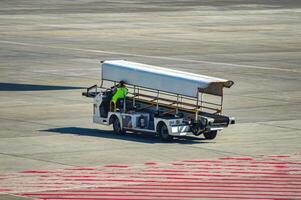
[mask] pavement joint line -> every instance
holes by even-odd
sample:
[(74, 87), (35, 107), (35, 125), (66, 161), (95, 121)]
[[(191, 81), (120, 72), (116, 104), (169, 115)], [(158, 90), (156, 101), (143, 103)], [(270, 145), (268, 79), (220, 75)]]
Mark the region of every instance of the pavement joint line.
[(266, 126), (279, 127), (277, 128), (289, 129), (294, 130), (301, 131), (301, 129), (299, 128), (288, 127), (279, 125), (268, 124), (263, 122), (259, 122), (255, 123), (258, 124)]
[(99, 81), (101, 79), (91, 78), (90, 76), (74, 75), (65, 75), (56, 73), (42, 72), (33, 71), (32, 73), (39, 74), (45, 74), (53, 76), (67, 77), (72, 78), (86, 78), (91, 80), (95, 80)]
[[(18, 93), (22, 95), (33, 96), (44, 98), (50, 99), (63, 100), (67, 100), (68, 102), (73, 101), (72, 104), (68, 104), (67, 106), (71, 106), (71, 107), (76, 105), (80, 105), (84, 104), (87, 105), (87, 102), (83, 100), (78, 100), (70, 98), (70, 99), (65, 98), (61, 98), (55, 97), (51, 95), (42, 95), (30, 93), (31, 94), (20, 93)], [(7, 106), (8, 105), (0, 105), (0, 107), (10, 108), (11, 107), (29, 106), (50, 106), (57, 105), (57, 102), (56, 104), (50, 103), (47, 103), (43, 104), (23, 104)], [(66, 106), (65, 104), (64, 106)]]
[(253, 94), (234, 95), (236, 94), (227, 94), (227, 96), (242, 97), (253, 99), (260, 99), (267, 100), (276, 101), (290, 103), (301, 103), (301, 102), (295, 102), (278, 99), (275, 99), (263, 97), (257, 97), (251, 96), (249, 96)]
[[(247, 95), (266, 95), (271, 93), (274, 94), (290, 93), (292, 93), (296, 92), (300, 93), (300, 90), (290, 90), (288, 89), (283, 91), (281, 90), (269, 90), (262, 92), (258, 92), (260, 91), (245, 93), (241, 93), (242, 96)], [(232, 94), (227, 94), (230, 95), (236, 96), (235, 94), (231, 93)]]
[(38, 161), (50, 163), (57, 164), (70, 167), (82, 167), (77, 165), (72, 165), (59, 162), (49, 161), (50, 160), (36, 159), (30, 158), (19, 155), (13, 154), (9, 154), (0, 152), (0, 155), (3, 155), (8, 156), (21, 158), (25, 159)]
[[(0, 105), (0, 109), (1, 107), (4, 108), (15, 108), (26, 107), (30, 107), (34, 106), (32, 107), (41, 106), (54, 106), (54, 104), (53, 103), (49, 103), (47, 104), (26, 104), (12, 105), (10, 106)], [(79, 103), (78, 101), (77, 103), (69, 104), (68, 106), (72, 107), (77, 105), (81, 105), (85, 103), (83, 102)], [(56, 98), (51, 98), (54, 99), (58, 99)], [(66, 99), (66, 100), (70, 101), (67, 99)]]
[(251, 65), (246, 65), (230, 63), (217, 62), (207, 61), (188, 59), (171, 57), (157, 56), (145, 55), (141, 54), (125, 53), (121, 52), (107, 51), (91, 49), (76, 48), (48, 45), (34, 44), (23, 42), (17, 42), (6, 40), (0, 40), (0, 43), (11, 44), (27, 46), (40, 47), (46, 48), (63, 49), (68, 50), (79, 51), (95, 53), (99, 53), (110, 54), (121, 55), (139, 57), (149, 58), (167, 60), (182, 61), (187, 62), (191, 62), (208, 64), (212, 64), (228, 66), (233, 67), (248, 68), (255, 69), (268, 70), (281, 71), (286, 72), (301, 73), (301, 70), (289, 69), (276, 68), (270, 67), (266, 67)]
[(46, 126), (61, 127), (56, 125), (50, 124), (49, 124), (37, 122), (27, 120), (19, 119), (15, 119), (0, 117), (0, 120), (5, 120), (12, 121), (23, 122), (28, 123), (41, 125)]
[[(226, 109), (224, 110), (231, 111), (239, 111), (251, 109), (256, 109), (267, 108), (278, 107), (287, 106), (287, 104), (278, 104), (274, 105), (265, 105), (261, 106), (245, 107), (239, 107), (231, 109), (232, 108)], [(289, 103), (290, 106), (301, 105), (301, 102), (293, 102), (295, 103), (290, 102), (286, 102), (284, 103)]]
[(107, 151), (111, 152), (115, 150), (132, 149), (143, 149), (146, 147), (125, 147), (123, 148), (116, 148), (100, 149), (90, 149), (78, 151), (73, 151), (57, 152), (47, 152), (39, 153), (23, 154), (19, 154), (17, 155), (24, 156), (26, 158), (27, 158), (26, 156), (43, 155), (49, 155), (56, 154), (54, 155), (63, 154), (67, 154), (78, 153), (93, 152), (97, 152), (101, 151), (103, 152)]
[(280, 102), (291, 103), (301, 103), (301, 102), (297, 102), (284, 100), (278, 99), (269, 98), (261, 97), (251, 96), (247, 94), (243, 95), (239, 95), (227, 94), (227, 96), (241, 97), (248, 98), (257, 99), (268, 100)]
[(299, 119), (285, 119), (281, 120), (277, 119), (279, 120), (269, 120), (254, 122), (249, 122), (237, 123), (240, 125), (245, 125), (252, 124), (257, 123), (255, 124), (270, 122), (279, 122), (292, 121), (301, 120)]
[[(41, 137), (52, 136), (52, 134), (50, 135), (35, 135), (21, 136), (14, 136), (8, 137), (10, 136), (6, 137), (0, 137), (0, 139), (9, 139), (24, 138), (37, 137)], [(27, 155), (25, 154), (19, 154), (22, 155)]]

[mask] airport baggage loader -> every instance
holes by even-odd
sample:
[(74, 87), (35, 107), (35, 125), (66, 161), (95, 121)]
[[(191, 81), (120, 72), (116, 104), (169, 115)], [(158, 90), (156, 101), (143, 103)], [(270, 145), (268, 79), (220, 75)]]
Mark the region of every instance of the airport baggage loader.
[[(121, 134), (127, 131), (135, 131), (152, 133), (159, 137), (164, 141), (169, 141), (175, 136), (180, 136), (193, 135), (197, 136), (201, 135), (210, 140), (215, 138), (218, 132), (230, 125), (235, 123), (235, 118), (222, 115), (223, 103), (223, 89), (231, 87), (234, 83), (233, 81), (175, 70), (149, 65), (121, 60), (109, 60), (101, 62), (101, 82), (100, 86), (95, 85), (87, 89), (82, 95), (94, 98), (93, 109), (93, 122), (105, 125), (112, 125), (114, 132)], [(128, 92), (127, 96), (117, 105), (112, 106), (112, 88), (120, 81), (125, 82)]]

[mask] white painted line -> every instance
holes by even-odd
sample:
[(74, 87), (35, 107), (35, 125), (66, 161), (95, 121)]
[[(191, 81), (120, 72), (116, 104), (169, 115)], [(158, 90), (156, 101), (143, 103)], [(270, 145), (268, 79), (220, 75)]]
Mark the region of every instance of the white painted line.
[(301, 70), (291, 69), (276, 68), (270, 67), (257, 66), (251, 65), (236, 64), (230, 63), (216, 62), (197, 60), (180, 58), (170, 57), (158, 56), (154, 56), (139, 54), (125, 53), (121, 52), (107, 51), (91, 49), (74, 48), (70, 47), (55, 46), (51, 45), (47, 45), (33, 44), (20, 42), (8, 41), (0, 40), (0, 43), (12, 44), (19, 45), (36, 47), (60, 49), (76, 51), (88, 52), (95, 53), (100, 53), (118, 55), (149, 58), (167, 60), (190, 62), (208, 64), (212, 64), (226, 66), (242, 68), (258, 69), (262, 70), (266, 70), (281, 71), (286, 72), (301, 73)]

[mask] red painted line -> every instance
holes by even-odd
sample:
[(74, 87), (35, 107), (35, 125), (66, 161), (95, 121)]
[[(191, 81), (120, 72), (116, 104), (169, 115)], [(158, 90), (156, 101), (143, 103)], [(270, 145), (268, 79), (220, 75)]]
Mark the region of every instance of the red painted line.
[(44, 185), (37, 185), (35, 186), (21, 186), (25, 188), (25, 187), (30, 188), (55, 188), (60, 189), (58, 188), (65, 189), (65, 188), (63, 185), (62, 187), (58, 186)]
[[(228, 181), (224, 182), (218, 181), (204, 181), (200, 182), (174, 181), (156, 181), (158, 182), (152, 181), (154, 182), (139, 182), (142, 183), (147, 183), (146, 186), (154, 186), (158, 185), (165, 186), (174, 186), (174, 187), (186, 185), (184, 186), (189, 187), (199, 187), (197, 186), (220, 187), (228, 186), (231, 187), (253, 187), (272, 188), (276, 188), (280, 187), (285, 188), (290, 188), (301, 189), (301, 184), (285, 183), (278, 184), (280, 183), (267, 182), (261, 183), (263, 182), (251, 182), (247, 181), (245, 182), (241, 181), (233, 182)], [(69, 182), (71, 183), (42, 183), (41, 182), (42, 186), (59, 185), (70, 184), (74, 184), (74, 182)], [(92, 183), (86, 182), (83, 184), (87, 185), (96, 186), (96, 187), (99, 185)], [(40, 186), (35, 184), (33, 185), (28, 185), (29, 187)], [(106, 185), (106, 182), (101, 183)], [(115, 182), (113, 181), (107, 181), (110, 182)]]
[(297, 165), (301, 165), (301, 162), (288, 162), (280, 161), (282, 162), (278, 161), (254, 161), (250, 163), (259, 164), (267, 164), (271, 165), (272, 163), (272, 165), (277, 164), (282, 164)]
[(165, 179), (167, 179), (171, 180), (169, 179), (174, 180), (202, 180), (200, 178), (196, 178), (184, 177), (165, 177)]
[(73, 170), (80, 171), (84, 171), (89, 170), (87, 171), (93, 170), (97, 170), (97, 168), (87, 167), (82, 167), (78, 168), (67, 168), (63, 170)]
[(276, 165), (273, 167), (278, 168), (289, 168), (287, 166), (283, 165)]
[[(139, 197), (139, 198), (134, 197), (136, 198), (130, 197), (132, 198), (122, 197), (95, 197), (91, 198), (43, 198), (40, 200), (66, 200), (64, 199), (73, 200), (148, 200), (155, 199), (150, 197), (143, 198)], [(171, 200), (176, 200), (174, 199), (164, 198), (160, 198), (158, 199)], [(157, 199), (159, 198), (154, 198)]]
[(301, 168), (294, 168), (286, 166), (281, 166), (279, 165), (262, 168), (262, 167), (255, 166), (237, 165), (229, 165), (219, 166), (218, 164), (214, 166), (215, 167), (206, 165), (204, 166), (198, 165), (198, 167), (193, 167), (189, 166), (189, 169), (187, 166), (186, 169), (194, 170), (201, 169), (213, 170), (215, 169), (228, 170), (232, 169), (233, 170), (241, 170), (239, 171), (246, 170), (251, 170), (251, 169), (255, 171), (274, 171), (293, 172), (299, 172)]
[[(167, 183), (171, 183), (190, 184), (195, 184), (206, 183), (211, 184), (209, 183), (222, 184), (245, 184), (252, 185), (256, 184), (256, 185), (260, 184), (264, 185), (268, 184), (269, 185), (282, 185), (287, 184), (297, 186), (301, 186), (301, 184), (295, 183), (281, 182), (283, 183), (273, 182), (273, 180), (269, 181), (267, 181), (247, 179), (237, 180), (239, 179), (210, 179), (210, 181), (206, 180), (208, 181), (203, 180), (201, 181), (164, 181), (149, 181), (152, 182)], [(136, 181), (139, 182), (139, 180)]]
[[(297, 182), (296, 184), (294, 180), (283, 180), (283, 179), (275, 181), (274, 179), (258, 179), (258, 177), (251, 178), (247, 178), (247, 177), (245, 178), (241, 178), (237, 179), (233, 178), (224, 178), (218, 179), (220, 178), (211, 178), (210, 181), (230, 181), (230, 182), (226, 182), (226, 184), (230, 183), (232, 181), (235, 182), (243, 182), (245, 181), (250, 183), (254, 182), (254, 183), (258, 184), (262, 182), (262, 183), (273, 184), (278, 184), (278, 183), (283, 185), (284, 184), (297, 185), (301, 185)], [(290, 182), (294, 182), (295, 183), (290, 183)]]
[(193, 165), (204, 164), (211, 165), (220, 164), (218, 165), (229, 164), (236, 164), (251, 165), (264, 166), (268, 166), (276, 164), (292, 165), (293, 166), (300, 163), (296, 162), (280, 161), (278, 161), (272, 159), (269, 161), (265, 161), (247, 160), (238, 160), (228, 159), (224, 158), (224, 160), (220, 159), (221, 160), (186, 160), (179, 162), (175, 162), (172, 164), (176, 164)]
[(94, 176), (82, 175), (60, 175), (60, 177), (71, 178), (94, 178), (98, 176)]
[[(138, 193), (140, 192), (134, 192), (134, 194), (129, 192), (125, 194), (125, 192), (117, 193), (112, 192), (108, 191), (110, 192), (99, 193), (99, 196), (104, 197), (104, 196), (121, 197), (144, 197), (148, 196), (153, 197), (162, 197), (183, 198), (201, 198), (203, 194), (208, 196), (211, 195), (235, 196), (233, 197), (246, 197), (255, 196), (263, 198), (265, 197), (270, 198), (284, 197), (288, 199), (291, 199), (292, 197), (296, 198), (301, 198), (300, 195), (288, 194), (282, 195), (284, 194), (269, 194), (247, 193), (229, 193), (213, 191), (212, 192), (208, 191), (202, 192), (201, 191), (197, 194), (190, 195), (177, 193), (173, 192), (172, 194), (169, 192), (144, 192)], [(62, 193), (58, 194), (38, 193), (34, 194), (28, 193), (30, 194), (24, 194), (21, 196), (34, 197), (57, 197), (64, 198), (80, 196), (88, 197), (89, 196), (96, 196), (96, 194), (91, 194), (87, 193), (83, 194), (66, 194)]]
[[(45, 198), (40, 198), (40, 200), (67, 200), (65, 199), (72, 200), (148, 200), (155, 199), (150, 197), (143, 198), (139, 197), (138, 198), (134, 197), (135, 198), (131, 197), (132, 198), (124, 197), (98, 197), (88, 198), (90, 197), (86, 198), (87, 197), (83, 198), (47, 198), (43, 197)], [(174, 199), (164, 198), (160, 198), (158, 199), (170, 200), (176, 200)], [(155, 198), (156, 199), (157, 199), (159, 198)]]
[(0, 189), (0, 192), (11, 192), (11, 190), (9, 189)]
[(170, 173), (179, 172), (191, 172), (189, 170), (185, 170), (171, 169), (150, 169), (152, 170), (146, 169), (148, 170), (143, 170), (141, 171), (152, 172), (172, 172)]
[[(31, 183), (33, 184), (47, 185), (52, 184), (58, 184), (56, 185), (61, 184), (65, 184), (65, 182), (52, 182), (54, 181), (48, 182), (42, 182), (38, 181), (38, 182)], [(29, 185), (30, 183), (26, 184)]]
[[(71, 174), (65, 175), (67, 174), (49, 176), (51, 175), (38, 175), (39, 179), (44, 180), (56, 180), (51, 178), (54, 177), (58, 177), (56, 178), (72, 176), (79, 177), (86, 177), (103, 178), (112, 177), (112, 175), (136, 175), (141, 177), (156, 176), (173, 176), (177, 175), (182, 176), (196, 176), (207, 177), (216, 176), (233, 177), (249, 174), (254, 175), (261, 175), (258, 177), (279, 178), (299, 179), (301, 178), (301, 174), (299, 173), (293, 173), (289, 171), (276, 171), (266, 172), (250, 170), (241, 171), (229, 170), (216, 170), (212, 171), (206, 170), (187, 170), (184, 172), (161, 171), (159, 169), (156, 173), (156, 171), (136, 172), (129, 171), (119, 172), (121, 171), (115, 172), (104, 172), (101, 174), (94, 175), (90, 174)], [(23, 179), (23, 176), (19, 177)]]
[(128, 168), (128, 166), (126, 165), (107, 165), (103, 167), (112, 168)]
[[(273, 169), (276, 167), (272, 165), (265, 165), (255, 164), (241, 163), (237, 164), (219, 163), (212, 164), (198, 163), (186, 163), (178, 166), (182, 166), (185, 165), (185, 167), (188, 166), (189, 168), (196, 169), (201, 169), (203, 167), (236, 167), (240, 168), (247, 167), (253, 168), (266, 169)], [(286, 166), (289, 168), (291, 168), (291, 166), (289, 166), (282, 164), (282, 166)], [(278, 166), (281, 166), (281, 165), (278, 164)]]
[[(183, 165), (188, 166), (207, 166), (205, 167), (211, 166), (215, 167), (218, 166), (223, 167), (227, 166), (234, 167), (248, 167), (263, 168), (261, 167), (268, 168), (274, 168), (274, 166), (270, 164), (261, 164), (259, 163), (257, 164), (249, 162), (237, 162), (233, 163), (229, 162), (222, 162), (218, 163), (186, 163)], [(274, 165), (289, 165), (286, 163), (278, 164), (280, 163)]]
[[(267, 190), (283, 191), (281, 190), (288, 191), (296, 191), (296, 190), (300, 191), (301, 189), (301, 187), (287, 187), (287, 185), (283, 186), (284, 185), (279, 185), (279, 187), (271, 186), (255, 186), (231, 185), (226, 185), (228, 184), (222, 185), (212, 185), (205, 183), (206, 184), (190, 185), (185, 185), (185, 186), (177, 184), (144, 184), (131, 186), (123, 187), (113, 187), (116, 188), (130, 188), (135, 187), (140, 188), (138, 187), (145, 188), (152, 188), (159, 189), (163, 188), (171, 189), (179, 190), (177, 189), (190, 190), (198, 190), (201, 188), (227, 188), (227, 191), (230, 187), (230, 189), (235, 188), (245, 188), (249, 189), (252, 188), (258, 190), (264, 190), (269, 189)], [(98, 188), (114, 188), (112, 187), (96, 187), (95, 191)], [(91, 191), (91, 190), (92, 189), (88, 190)]]
[[(154, 198), (150, 197), (130, 197), (132, 198), (124, 197), (95, 197), (91, 198), (43, 198), (40, 200), (66, 200), (64, 199), (73, 200), (149, 200), (154, 199), (159, 200), (157, 199), (168, 200), (175, 200), (175, 198), (163, 197), (158, 197)], [(207, 196), (205, 195), (200, 198), (205, 198), (224, 199), (238, 199), (236, 200), (245, 199), (249, 199), (266, 200), (288, 200), (285, 198), (266, 198), (248, 197), (230, 197), (212, 196)], [(181, 197), (181, 199), (188, 199), (190, 198), (185, 198)]]
[[(145, 177), (139, 177), (144, 179), (132, 179), (124, 178), (126, 179), (114, 178), (92, 179), (62, 179), (50, 179), (47, 181), (60, 181), (63, 183), (87, 182), (135, 182), (139, 183), (148, 182), (166, 182), (175, 183), (175, 182), (188, 184), (196, 184), (204, 182), (209, 179), (205, 178), (194, 178), (193, 180), (197, 179), (195, 180), (197, 181), (188, 181), (185, 179), (174, 179), (174, 177), (167, 178), (161, 179), (152, 179), (146, 180), (145, 181)], [(258, 179), (258, 177), (242, 178), (226, 178), (223, 177), (219, 178), (210, 178), (210, 181), (227, 181), (226, 184), (232, 183), (251, 184), (284, 184), (301, 185), (299, 181), (294, 180), (290, 179), (286, 180), (282, 179), (277, 180), (273, 179)]]
[[(152, 172), (148, 173), (150, 172), (109, 172), (105, 174), (113, 174), (117, 175), (115, 174), (124, 175), (135, 175), (139, 176), (137, 175), (142, 176), (140, 175), (145, 176), (178, 176), (176, 175), (181, 176), (186, 175), (183, 173), (165, 173), (161, 172), (163, 173), (156, 172), (158, 173)], [(208, 172), (207, 170), (206, 172)]]
[[(265, 175), (280, 175), (278, 176), (273, 176), (271, 177), (276, 177), (281, 178), (290, 177), (290, 174), (286, 173), (288, 172), (263, 172), (253, 171), (247, 170), (249, 171), (225, 171), (227, 172), (222, 174), (224, 175), (239, 174), (244, 174)], [(301, 175), (297, 174), (292, 174), (291, 173), (291, 177), (295, 178), (301, 178)], [(198, 176), (196, 175), (202, 176), (206, 176), (205, 174), (197, 173), (193, 173), (192, 175)], [(216, 173), (211, 172), (207, 174), (211, 175), (213, 175)], [(210, 171), (199, 171), (202, 172), (208, 172)], [(217, 173), (218, 175), (222, 173)]]
[(190, 163), (205, 163), (203, 162), (208, 163), (222, 163), (222, 161), (216, 160), (184, 160), (181, 162), (187, 163), (185, 162)]
[[(197, 171), (186, 171), (191, 173), (187, 174), (183, 173), (175, 173), (176, 171), (173, 173), (163, 172), (159, 173), (149, 172), (108, 172), (103, 174), (106, 174), (115, 175), (119, 174), (124, 175), (137, 175), (142, 176), (140, 175), (147, 176), (162, 176), (166, 177), (171, 176), (186, 176), (184, 175), (199, 176), (203, 177), (212, 176), (224, 176), (222, 177), (238, 175), (240, 174), (243, 175), (247, 174), (260, 175), (273, 175), (271, 176), (263, 176), (261, 177), (274, 178), (288, 178), (301, 179), (301, 175), (297, 174), (289, 174), (286, 172), (268, 172), (248, 171), (238, 171), (240, 172), (234, 171), (227, 171), (222, 173), (220, 172), (211, 172), (207, 170), (199, 170)], [(203, 172), (201, 173), (194, 173), (196, 172)], [(94, 177), (97, 178), (97, 176)]]
[(186, 164), (180, 163), (172, 163), (172, 165), (181, 166), (185, 165)]
[(157, 165), (157, 163), (155, 162), (146, 162), (143, 164), (148, 165)]
[[(232, 173), (243, 174), (255, 174), (253, 175), (258, 174), (262, 174), (277, 175), (289, 175), (288, 173), (284, 172), (266, 172), (250, 171), (241, 171), (237, 172), (233, 171), (229, 171), (228, 173)], [(301, 176), (297, 176), (297, 177), (301, 177)], [(277, 176), (272, 176), (275, 177)], [(295, 175), (294, 177), (296, 177)]]
[[(197, 172), (200, 170), (190, 170), (174, 169), (147, 169), (145, 170), (141, 170), (144, 172), (166, 172), (166, 174), (168, 174), (178, 172)], [(220, 169), (222, 168), (217, 168)]]
[[(140, 186), (142, 187), (135, 186), (131, 186), (129, 187), (97, 187), (97, 189), (76, 190), (72, 190), (60, 191), (58, 192), (79, 193), (89, 193), (110, 192), (136, 192), (147, 191), (151, 190), (150, 192), (158, 191), (162, 192), (161, 191), (165, 192), (169, 190), (175, 190), (178, 192), (172, 192), (174, 194), (179, 193), (184, 194), (182, 193), (193, 194), (199, 194), (194, 191), (213, 191), (234, 192), (256, 192), (263, 193), (261, 192), (270, 193), (268, 192), (275, 193), (290, 193), (299, 194), (301, 198), (301, 187), (299, 190), (295, 189), (287, 190), (276, 188), (278, 189), (264, 188), (258, 188), (260, 187), (249, 189), (251, 188), (245, 189), (240, 189), (242, 188), (237, 189), (229, 187), (217, 187), (219, 188), (213, 187), (199, 187), (195, 188), (183, 187), (150, 187)], [(51, 191), (51, 193), (54, 193), (59, 191)], [(27, 194), (29, 193), (24, 193)]]
[[(170, 171), (177, 172), (198, 172), (203, 170), (212, 171), (218, 170), (229, 171), (229, 170), (240, 171), (252, 170), (256, 172), (259, 171), (266, 171), (271, 172), (269, 171), (286, 172), (284, 173), (292, 172), (296, 172), (301, 171), (301, 168), (289, 168), (286, 166), (275, 166), (273, 167), (278, 169), (264, 168), (245, 167), (244, 168), (240, 167), (211, 167), (205, 166), (207, 167), (188, 168), (187, 169), (186, 167), (184, 171), (182, 168), (177, 168), (173, 170), (169, 170), (153, 169), (142, 170), (142, 171), (149, 172), (166, 172)], [(197, 170), (200, 169), (202, 170)]]
[(265, 157), (276, 158), (288, 158), (291, 156), (283, 155), (269, 155), (271, 156), (267, 156)]
[(57, 197), (55, 198), (61, 197), (59, 198), (78, 197), (95, 197), (112, 196), (117, 197), (115, 196), (134, 197), (142, 197), (146, 196), (155, 197), (168, 197), (179, 198), (183, 197), (190, 198), (196, 198), (201, 196), (199, 195), (214, 195), (233, 196), (240, 197), (249, 196), (265, 198), (264, 197), (270, 198), (279, 197), (284, 197), (288, 199), (297, 198), (301, 196), (299, 195), (287, 194), (284, 195), (280, 194), (270, 194), (248, 193), (220, 193), (216, 191), (214, 191), (214, 193), (203, 192), (205, 193), (200, 192), (196, 193), (181, 193), (175, 192), (173, 191), (171, 195), (170, 192), (150, 192), (146, 191), (136, 192), (131, 192), (124, 190), (117, 193), (118, 192), (105, 191), (100, 193), (96, 193), (72, 194), (73, 193), (67, 194), (24, 194), (21, 196), (43, 198)]
[[(120, 182), (157, 182), (154, 180), (145, 180), (129, 179), (71, 179), (73, 181), (91, 181), (100, 182), (105, 181)], [(65, 180), (69, 180), (70, 179), (65, 179)]]
[[(239, 175), (239, 174), (243, 175), (247, 174), (250, 175), (264, 175), (269, 174), (272, 176), (256, 176), (261, 178), (278, 179), (288, 179), (293, 180), (299, 182), (301, 181), (301, 176), (295, 175), (296, 174), (288, 175), (273, 175), (278, 173), (261, 173), (243, 172), (231, 172), (226, 174), (222, 173), (214, 173), (210, 172), (212, 173), (194, 173), (190, 175), (195, 176), (199, 176), (200, 178), (205, 177), (232, 177), (236, 176), (233, 174)], [(185, 179), (194, 179), (196, 178), (184, 177), (176, 177), (172, 176), (168, 175), (170, 176), (166, 176), (163, 178)], [(151, 175), (150, 173), (149, 175)], [(156, 175), (155, 173), (154, 175)], [(238, 176), (240, 177), (242, 176)], [(198, 177), (197, 179), (199, 179)]]
[[(267, 181), (271, 182), (275, 181), (280, 182), (290, 182), (301, 183), (301, 179), (297, 177), (294, 177), (294, 175), (286, 176), (253, 176), (255, 175), (253, 174), (247, 174), (247, 176), (242, 176), (235, 174), (231, 175), (215, 174), (217, 175), (195, 174), (190, 174), (192, 175), (183, 176), (167, 175), (163, 176), (159, 176), (155, 175), (151, 176), (130, 175), (122, 178), (125, 178), (121, 180), (131, 180), (129, 181), (136, 180), (145, 179), (155, 181), (161, 181), (165, 179), (168, 180), (176, 180), (174, 181), (181, 179), (186, 180), (205, 180), (209, 179), (214, 180), (225, 180), (242, 181), (240, 180), (252, 181), (256, 180), (257, 181), (261, 181), (265, 182)], [(117, 180), (121, 179), (117, 176), (108, 176), (104, 177), (70, 177), (54, 178), (40, 179), (34, 182), (52, 182), (59, 181), (63, 182), (82, 181), (94, 181), (98, 182), (103, 181)]]
[(241, 160), (245, 161), (250, 160), (255, 160), (253, 158), (249, 157), (225, 157), (223, 158), (218, 158), (221, 160)]
[(22, 171), (19, 173), (23, 173), (36, 174), (41, 174), (50, 173), (54, 173), (50, 171), (40, 170), (24, 170), (26, 171)]

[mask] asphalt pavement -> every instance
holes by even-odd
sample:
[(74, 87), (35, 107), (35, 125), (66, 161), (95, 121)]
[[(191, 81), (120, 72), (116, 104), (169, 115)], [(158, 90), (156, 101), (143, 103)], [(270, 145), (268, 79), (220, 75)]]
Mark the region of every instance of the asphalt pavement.
[[(3, 177), (8, 174), (16, 174), (28, 170), (60, 170), (68, 168), (97, 167), (112, 165), (140, 166), (148, 162), (160, 163), (164, 165), (185, 160), (213, 160), (230, 157), (240, 157), (258, 160), (271, 156), (276, 160), (287, 157), (290, 162), (301, 162), (301, 2), (291, 0), (287, 1), (274, 0), (260, 1), (253, 0), (205, 1), (192, 0), (188, 1), (93, 1), (85, 0), (73, 1), (61, 0), (39, 1), (31, 0), (25, 1), (5, 0), (0, 2), (0, 172)], [(123, 59), (227, 79), (235, 81), (234, 87), (225, 90), (224, 114), (235, 117), (238, 123), (221, 132), (215, 140), (208, 141), (200, 137), (190, 137), (177, 139), (170, 143), (162, 143), (151, 135), (135, 133), (120, 136), (112, 134), (111, 127), (92, 124), (92, 99), (81, 96), (85, 88), (100, 82), (99, 61), (110, 59)], [(2, 188), (0, 199), (18, 199), (10, 194), (19, 194), (20, 187), (10, 191)], [(36, 196), (24, 195), (25, 198)], [(300, 198), (300, 192), (295, 198)]]

